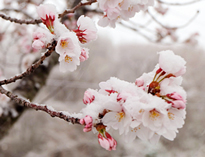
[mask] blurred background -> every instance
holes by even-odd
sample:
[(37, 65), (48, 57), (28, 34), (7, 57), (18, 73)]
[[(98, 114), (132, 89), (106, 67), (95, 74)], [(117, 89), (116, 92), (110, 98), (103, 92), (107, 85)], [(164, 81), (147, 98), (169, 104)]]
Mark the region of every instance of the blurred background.
[[(98, 39), (90, 44), (86, 45), (90, 50), (89, 59), (81, 64), (75, 72), (61, 73), (60, 74), (58, 64), (52, 69), (47, 79), (46, 83), (36, 95), (32, 102), (48, 104), (58, 110), (62, 110), (70, 112), (79, 112), (84, 106), (82, 101), (85, 90), (88, 88), (99, 89), (98, 85), (101, 81), (105, 81), (114, 76), (126, 81), (133, 82), (145, 72), (150, 72), (158, 62), (158, 57), (157, 52), (168, 49), (172, 50), (177, 54), (185, 58), (187, 62), (187, 69), (182, 85), (187, 92), (187, 113), (184, 127), (180, 129), (174, 141), (170, 141), (162, 137), (158, 144), (154, 145), (137, 139), (131, 143), (125, 143), (118, 133), (113, 131), (111, 133), (118, 143), (116, 151), (109, 152), (103, 149), (98, 143), (97, 134), (83, 132), (83, 127), (76, 125), (70, 125), (66, 122), (57, 118), (52, 118), (44, 112), (27, 109), (12, 126), (8, 133), (0, 142), (0, 157), (34, 157), (38, 156), (47, 157), (91, 157), (109, 157), (107, 156), (119, 157), (201, 157), (205, 156), (205, 99), (204, 95), (205, 91), (205, 85), (203, 82), (205, 78), (205, 57), (203, 31), (198, 28), (204, 28), (205, 24), (204, 18), (200, 19), (202, 12), (194, 20), (201, 21), (195, 25), (193, 21), (186, 28), (176, 29), (171, 34), (169, 29), (159, 26), (155, 23), (148, 24), (145, 22), (142, 28), (137, 25), (132, 25), (129, 23), (123, 22), (117, 25), (116, 29), (108, 28), (99, 28)], [(39, 56), (41, 52), (35, 53), (28, 47), (29, 51), (24, 47), (27, 41), (29, 46), (32, 42), (32, 32), (35, 28), (31, 26), (11, 24), (1, 19), (1, 24), (0, 29), (2, 36), (0, 44), (1, 68), (6, 78), (13, 76), (21, 72)], [(20, 0), (16, 2), (5, 0), (6, 3), (2, 4), (2, 8), (23, 6), (27, 1)], [(173, 16), (169, 23), (165, 22), (167, 26), (175, 27), (176, 23)], [(60, 13), (64, 8), (64, 2), (61, 1), (56, 3), (57, 8), (61, 8)], [(10, 90), (15, 89), (21, 81), (17, 81), (17, 83), (7, 86)], [(205, 5), (203, 2), (190, 4), (199, 8)], [(142, 21), (151, 16), (140, 12)], [(25, 7), (25, 11), (41, 2), (40, 1)], [(163, 8), (175, 9), (172, 6), (162, 4)], [(7, 15), (13, 16), (15, 13), (6, 11)], [(20, 12), (15, 17), (19, 18), (24, 17)], [(182, 18), (185, 23), (192, 18)], [(193, 15), (191, 11), (186, 13), (195, 16), (195, 10), (194, 8)], [(38, 18), (36, 14), (32, 14), (32, 9), (30, 13), (34, 18)], [(147, 32), (152, 27), (152, 35)], [(72, 5), (65, 1), (66, 6)], [(44, 2), (55, 3), (48, 0)], [(140, 17), (134, 17), (133, 21)], [(185, 3), (185, 1), (176, 1), (178, 2)], [(154, 15), (159, 17), (163, 15)], [(156, 7), (160, 4), (156, 3)], [(184, 29), (188, 29), (183, 33)], [(26, 50), (30, 52), (22, 52)], [(177, 14), (177, 11), (172, 14)], [(175, 2), (166, 0), (168, 2)], [(94, 16), (95, 20), (98, 18)], [(93, 16), (90, 12), (89, 15)]]

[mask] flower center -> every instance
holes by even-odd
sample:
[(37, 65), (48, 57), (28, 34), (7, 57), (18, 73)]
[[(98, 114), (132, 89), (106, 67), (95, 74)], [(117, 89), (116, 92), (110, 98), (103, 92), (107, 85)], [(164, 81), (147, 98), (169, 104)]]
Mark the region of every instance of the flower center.
[(73, 59), (67, 55), (65, 57), (65, 62), (69, 63), (71, 61), (72, 63)]
[(151, 110), (150, 112), (150, 116), (149, 116), (152, 120), (156, 120), (159, 116), (160, 118), (160, 113), (154, 109), (155, 110)]
[(123, 119), (125, 114), (123, 113), (125, 112), (121, 112), (117, 113), (116, 118), (118, 119), (118, 123), (119, 122)]
[(174, 118), (175, 118), (173, 113), (169, 112), (168, 111), (168, 116), (170, 120), (174, 120)]
[(62, 48), (64, 48), (68, 47), (68, 43), (70, 43), (66, 40), (61, 40), (61, 43), (60, 44)]

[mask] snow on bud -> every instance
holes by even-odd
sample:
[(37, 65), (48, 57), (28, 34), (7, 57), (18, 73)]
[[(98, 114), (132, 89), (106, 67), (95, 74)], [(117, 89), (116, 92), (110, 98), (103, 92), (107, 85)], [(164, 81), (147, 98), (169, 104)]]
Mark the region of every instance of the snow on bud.
[(77, 35), (80, 42), (84, 44), (84, 43), (88, 43), (93, 40), (96, 40), (97, 36), (97, 29), (93, 21), (88, 17), (83, 16), (85, 15), (81, 15), (78, 20), (77, 23), (78, 29), (74, 30), (73, 30), (76, 34)]
[(139, 87), (140, 87), (144, 85), (144, 80), (142, 78), (138, 78), (137, 80), (136, 78), (135, 85)]
[(37, 12), (39, 16), (42, 20), (42, 21), (53, 35), (54, 33), (54, 22), (57, 17), (57, 13), (56, 8), (53, 4), (41, 4), (41, 5), (37, 7)]
[(179, 56), (174, 54), (173, 51), (169, 50), (164, 51), (158, 52), (159, 56), (159, 67), (164, 71), (169, 74), (169, 73), (174, 75), (177, 76), (183, 75), (186, 71), (186, 67), (185, 66), (186, 62), (183, 58)]
[(101, 146), (105, 149), (111, 151), (112, 150), (116, 150), (117, 143), (115, 139), (111, 137), (111, 136), (108, 132), (104, 131), (106, 132), (102, 134), (100, 132), (98, 135), (98, 141)]
[(87, 48), (82, 48), (81, 50), (81, 54), (79, 60), (80, 58), (80, 62), (83, 62), (89, 58), (89, 49)]
[(93, 90), (89, 89), (91, 90), (87, 90), (84, 94), (84, 96), (83, 100), (84, 104), (88, 104), (92, 103), (95, 99), (94, 93)]
[(84, 132), (88, 132), (92, 130), (92, 125), (93, 121), (92, 117), (87, 115), (88, 116), (86, 116), (82, 119), (80, 119), (80, 124), (85, 125), (84, 129), (83, 130)]

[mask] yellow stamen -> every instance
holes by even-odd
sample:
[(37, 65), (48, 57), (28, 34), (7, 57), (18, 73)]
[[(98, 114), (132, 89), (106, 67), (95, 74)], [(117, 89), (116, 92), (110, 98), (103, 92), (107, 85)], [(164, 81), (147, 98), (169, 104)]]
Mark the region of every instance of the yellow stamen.
[(116, 114), (116, 118), (118, 119), (118, 123), (119, 122), (123, 119), (125, 114), (123, 113), (125, 112), (120, 112)]
[(69, 63), (71, 61), (72, 63), (73, 59), (67, 55), (65, 57), (65, 62)]
[(169, 112), (168, 111), (168, 116), (170, 120), (174, 120), (174, 118), (175, 118), (173, 113)]
[(158, 120), (156, 119), (160, 117), (160, 113), (154, 109), (155, 110), (150, 111), (150, 116), (149, 117), (153, 120)]
[(60, 44), (62, 48), (66, 48), (67, 47), (69, 42), (66, 40), (61, 40), (61, 43)]
[(144, 109), (140, 109), (139, 113), (143, 113), (144, 111)]

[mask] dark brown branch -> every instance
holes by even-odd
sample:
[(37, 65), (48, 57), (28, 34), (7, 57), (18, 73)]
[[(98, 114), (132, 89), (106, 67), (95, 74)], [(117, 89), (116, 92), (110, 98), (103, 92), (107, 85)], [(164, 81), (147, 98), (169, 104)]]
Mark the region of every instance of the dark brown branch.
[(26, 17), (33, 19), (34, 18), (22, 10), (11, 8), (2, 8), (4, 9), (0, 10), (1, 12), (5, 12), (12, 11), (24, 14)]
[(26, 107), (32, 108), (36, 110), (40, 110), (45, 112), (49, 114), (52, 117), (57, 117), (63, 119), (68, 122), (71, 122), (73, 124), (80, 124), (80, 119), (72, 117), (67, 114), (64, 113), (66, 112), (57, 111), (52, 108), (45, 105), (37, 104), (32, 103), (27, 100), (25, 100), (21, 98), (20, 98), (16, 95), (15, 95), (11, 92), (7, 90), (5, 90), (1, 85), (0, 87), (0, 92), (3, 94), (7, 95), (10, 99), (14, 101), (18, 104)]
[(170, 29), (174, 30), (186, 27), (187, 26), (196, 18), (199, 13), (199, 11), (197, 11), (195, 15), (186, 23), (184, 25), (173, 27), (166, 26), (163, 24), (158, 20), (154, 17), (155, 16), (151, 14), (149, 10), (147, 10), (147, 12), (151, 17), (154, 21), (164, 28), (166, 29)]
[(67, 14), (70, 13), (74, 13), (76, 9), (80, 8), (81, 7), (87, 5), (91, 5), (93, 3), (97, 2), (97, 0), (91, 0), (85, 3), (80, 2), (74, 7), (72, 9), (66, 10), (61, 14), (59, 14), (59, 18), (61, 18)]
[(29, 75), (35, 71), (35, 69), (37, 69), (38, 68), (40, 64), (42, 64), (46, 57), (50, 56), (53, 51), (55, 50), (56, 42), (57, 41), (53, 41), (53, 42), (50, 47), (49, 47), (47, 52), (35, 63), (29, 67), (26, 71), (19, 75), (13, 77), (9, 79), (7, 79), (0, 81), (0, 85), (8, 84), (14, 82), (19, 79), (21, 79)]
[[(42, 64), (30, 75), (20, 80), (17, 86), (12, 90), (12, 94), (13, 93), (20, 95), (29, 100), (32, 101), (41, 89), (46, 83), (46, 81), (52, 69), (58, 62), (58, 57), (59, 57), (57, 53), (52, 53), (50, 57), (46, 58), (46, 61), (49, 63), (45, 65), (43, 64)], [(27, 108), (28, 110), (28, 108), (21, 106), (13, 101), (11, 101), (7, 103), (8, 107), (4, 112), (8, 114), (2, 114), (0, 118), (0, 140), (7, 135), (10, 129), (15, 123), (22, 115)], [(13, 116), (13, 110), (17, 112), (17, 116)]]
[(169, 5), (173, 5), (177, 6), (188, 5), (202, 1), (203, 0), (196, 0), (184, 3), (173, 3), (165, 2), (161, 0), (157, 0), (159, 3)]
[(14, 18), (12, 18), (3, 14), (0, 14), (0, 17), (11, 22), (14, 22), (20, 24), (37, 24), (42, 23), (42, 20), (41, 19), (27, 20), (22, 20)]

